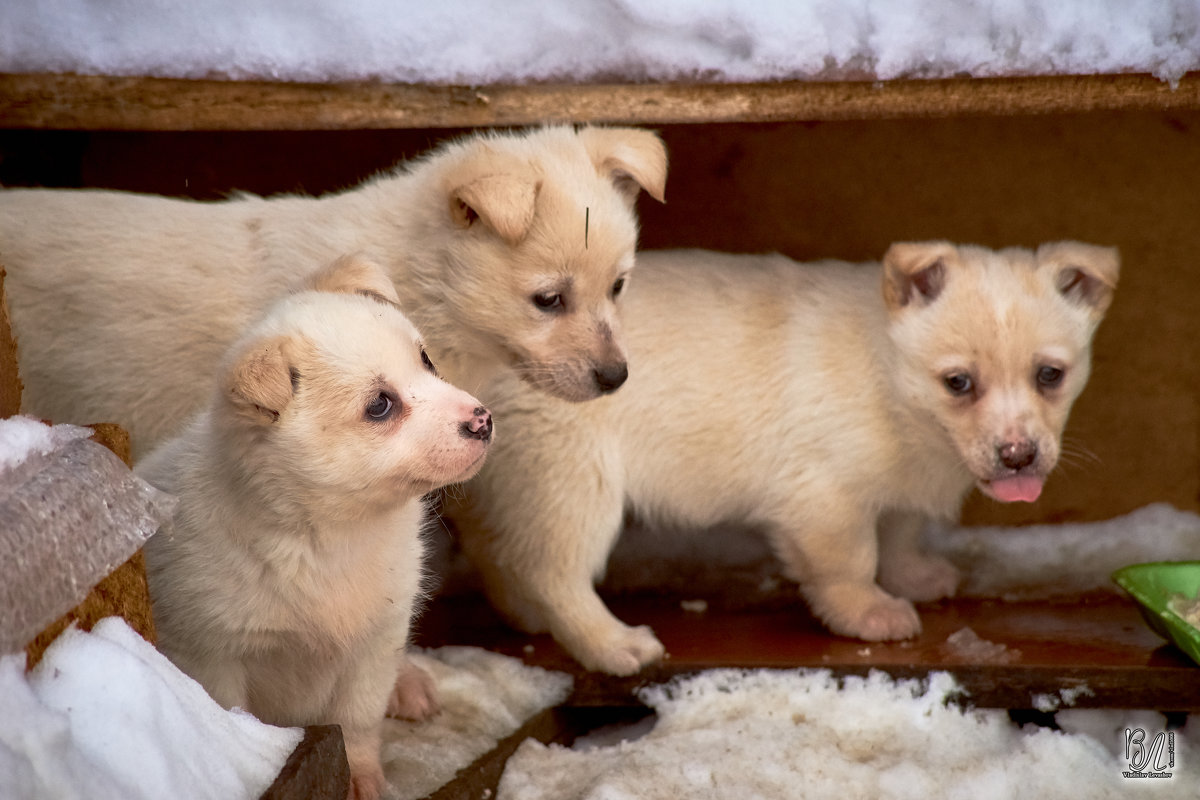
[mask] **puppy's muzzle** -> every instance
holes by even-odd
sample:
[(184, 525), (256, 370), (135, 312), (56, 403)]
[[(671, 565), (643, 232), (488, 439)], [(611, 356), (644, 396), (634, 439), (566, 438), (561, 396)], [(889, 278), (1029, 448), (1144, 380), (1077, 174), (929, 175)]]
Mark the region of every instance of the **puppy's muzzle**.
[(628, 376), (628, 369), (625, 361), (614, 364), (604, 365), (593, 369), (593, 377), (596, 385), (600, 392), (605, 394), (613, 392), (625, 382)]
[(472, 418), (462, 423), (460, 427), (460, 432), (463, 437), (477, 439), (486, 442), (490, 440), (493, 428), (492, 418), (489, 411), (483, 407), (476, 407), (472, 413)]

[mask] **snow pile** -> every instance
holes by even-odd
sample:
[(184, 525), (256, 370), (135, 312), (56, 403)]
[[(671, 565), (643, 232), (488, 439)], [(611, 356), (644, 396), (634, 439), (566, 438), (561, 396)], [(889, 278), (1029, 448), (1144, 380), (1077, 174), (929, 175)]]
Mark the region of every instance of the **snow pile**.
[(24, 654), (0, 657), (0, 797), (13, 799), (112, 800), (176, 798), (180, 800), (257, 798), (268, 788), (303, 734), (301, 728), (281, 729), (262, 724), (245, 712), (222, 710), (195, 681), (183, 674), (117, 617), (102, 619), (89, 634), (70, 627), (53, 643), (38, 666), (26, 676)]
[(478, 0), (400, 5), (386, 0), (194, 0), (185, 4), (132, 0), (13, 0), (0, 5), (0, 71), (326, 81), (371, 79), (468, 85), (548, 81), (655, 80), (755, 81), (789, 79), (842, 79), (1149, 72), (1171, 82), (1200, 65), (1200, 7), (1195, 0), (979, 0), (841, 0), (659, 0), (512, 0), (503, 4)]
[[(1013, 724), (1004, 710), (963, 711), (945, 701), (959, 690), (950, 676), (931, 674), (927, 688), (913, 682), (894, 682), (880, 672), (865, 678), (846, 678), (843, 687), (825, 671), (716, 670), (640, 692), (643, 700), (657, 711), (657, 724), (640, 738), (609, 746), (570, 749), (526, 740), (509, 761), (498, 790), (499, 800), (558, 800), (567, 796), (579, 800), (671, 800), (678, 798), (836, 799), (861, 797), (906, 799), (1039, 797), (1051, 800), (1086, 797), (1095, 800), (1136, 796), (1146, 783), (1122, 778), (1129, 766), (1116, 749), (1124, 728), (1111, 729), (1114, 711), (1101, 718), (1074, 711), (1073, 734)], [(1187, 739), (1177, 731), (1174, 777), (1152, 781), (1157, 798), (1195, 797), (1195, 756)], [(1103, 742), (1087, 731), (1114, 733)], [(1147, 734), (1164, 729), (1162, 716)]]
[(574, 683), (568, 675), (525, 665), (517, 659), (473, 647), (444, 647), (413, 653), (414, 660), (431, 674), (437, 684), (442, 710), (436, 717), (422, 723), (388, 719), (384, 723), (382, 761), (389, 787), (385, 795), (390, 800), (406, 800), (424, 797), (450, 781), (457, 772), (488, 752), (538, 712), (564, 702)]
[[(965, 573), (957, 596), (1012, 599), (1043, 599), (1058, 596), (1072, 596), (1091, 591), (1118, 591), (1110, 576), (1114, 570), (1130, 564), (1154, 561), (1193, 560), (1200, 558), (1200, 515), (1158, 502), (1109, 520), (1086, 523), (1064, 523), (1018, 527), (931, 526), (926, 533), (925, 548), (948, 558)], [(624, 533), (613, 554), (603, 586), (610, 593), (662, 591), (688, 597), (705, 596), (729, 604), (755, 605), (781, 596), (795, 597), (795, 584), (782, 576), (781, 566), (760, 531), (728, 525), (706, 530), (657, 529), (635, 523)], [(447, 588), (452, 591), (466, 581), (451, 570)]]
[(966, 574), (959, 595), (1011, 599), (1043, 599), (1055, 596), (1068, 596), (1098, 589), (1116, 590), (1109, 576), (1116, 570), (1133, 563), (1200, 559), (1200, 516), (1157, 502), (1118, 518), (1087, 524), (1047, 524), (1015, 528), (989, 527), (931, 529), (926, 544), (955, 563)]
[(20, 465), (37, 457), (44, 457), (74, 440), (88, 438), (93, 434), (89, 428), (66, 424), (56, 425), (52, 427), (28, 416), (16, 416), (0, 420), (0, 472), (14, 470)]
[(79, 603), (98, 582), (131, 557), (170, 515), (176, 500), (137, 478), (110, 450), (89, 439), (90, 429), (67, 425), (48, 426), (33, 419), (18, 416), (0, 421), (0, 653), (19, 650), (49, 624)]

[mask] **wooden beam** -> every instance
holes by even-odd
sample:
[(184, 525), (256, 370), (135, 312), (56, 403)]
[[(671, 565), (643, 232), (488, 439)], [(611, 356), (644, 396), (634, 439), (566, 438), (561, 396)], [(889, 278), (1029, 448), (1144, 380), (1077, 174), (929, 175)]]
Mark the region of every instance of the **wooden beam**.
[[(898, 679), (921, 679), (938, 670), (956, 677), (970, 706), (1013, 709), (1037, 708), (1037, 698), (1085, 707), (1200, 711), (1200, 685), (1196, 664), (1149, 630), (1132, 601), (1116, 594), (1096, 593), (1085, 596), (1044, 601), (1005, 602), (959, 598), (920, 606), (924, 630), (919, 637), (905, 642), (869, 643), (832, 636), (808, 616), (801, 601), (764, 608), (724, 609), (716, 599), (702, 615), (681, 610), (678, 599), (665, 595), (637, 595), (611, 598), (610, 608), (628, 624), (649, 624), (666, 647), (669, 658), (625, 679), (582, 670), (548, 635), (526, 636), (508, 629), (482, 600), (470, 596), (439, 598), (420, 620), (420, 645), (467, 644), (495, 650), (544, 668), (573, 674), (575, 685), (569, 706), (613, 706), (637, 704), (635, 689), (713, 668), (824, 669), (837, 676), (864, 675), (878, 669)], [(951, 645), (950, 636), (967, 627), (991, 645), (973, 647)]]
[(519, 125), (554, 122), (647, 124), (862, 119), (1087, 112), (1107, 110), (1200, 109), (1200, 73), (1190, 73), (1174, 87), (1145, 74), (873, 82), (864, 81), (733, 84), (552, 84), (476, 87), (370, 83), (329, 84), (199, 80), (47, 74), (0, 74), (0, 128), (101, 130), (306, 130), (436, 128)]

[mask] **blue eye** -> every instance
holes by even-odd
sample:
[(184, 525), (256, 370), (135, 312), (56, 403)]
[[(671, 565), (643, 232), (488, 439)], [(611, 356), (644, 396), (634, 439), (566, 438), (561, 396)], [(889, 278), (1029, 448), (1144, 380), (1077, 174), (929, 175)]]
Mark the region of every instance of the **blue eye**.
[(383, 421), (389, 418), (393, 413), (399, 404), (397, 400), (387, 392), (381, 391), (375, 395), (367, 405), (365, 409), (365, 414), (367, 418), (373, 421)]

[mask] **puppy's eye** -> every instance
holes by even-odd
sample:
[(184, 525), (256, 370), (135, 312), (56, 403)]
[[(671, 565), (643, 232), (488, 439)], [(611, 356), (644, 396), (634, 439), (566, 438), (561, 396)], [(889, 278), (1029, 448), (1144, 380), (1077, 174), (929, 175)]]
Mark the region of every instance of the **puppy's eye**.
[(391, 417), (399, 406), (399, 401), (387, 392), (379, 391), (367, 404), (365, 410), (365, 416), (372, 421), (384, 421)]
[(613, 285), (611, 291), (612, 298), (616, 298), (620, 294), (624, 287), (626, 278), (622, 277), (616, 280)]
[(1038, 386), (1045, 389), (1050, 389), (1057, 388), (1061, 383), (1065, 374), (1064, 370), (1060, 368), (1047, 365), (1042, 367), (1037, 371), (1036, 378)]
[(974, 382), (970, 375), (966, 373), (954, 373), (944, 377), (943, 381), (946, 388), (952, 395), (960, 397), (968, 395), (974, 390)]
[(564, 299), (561, 293), (539, 293), (532, 296), (532, 301), (536, 307), (543, 311), (549, 312), (561, 310), (565, 307)]
[(425, 349), (423, 347), (420, 352), (421, 360), (424, 366), (432, 373), (437, 374), (436, 368), (429, 357)]

